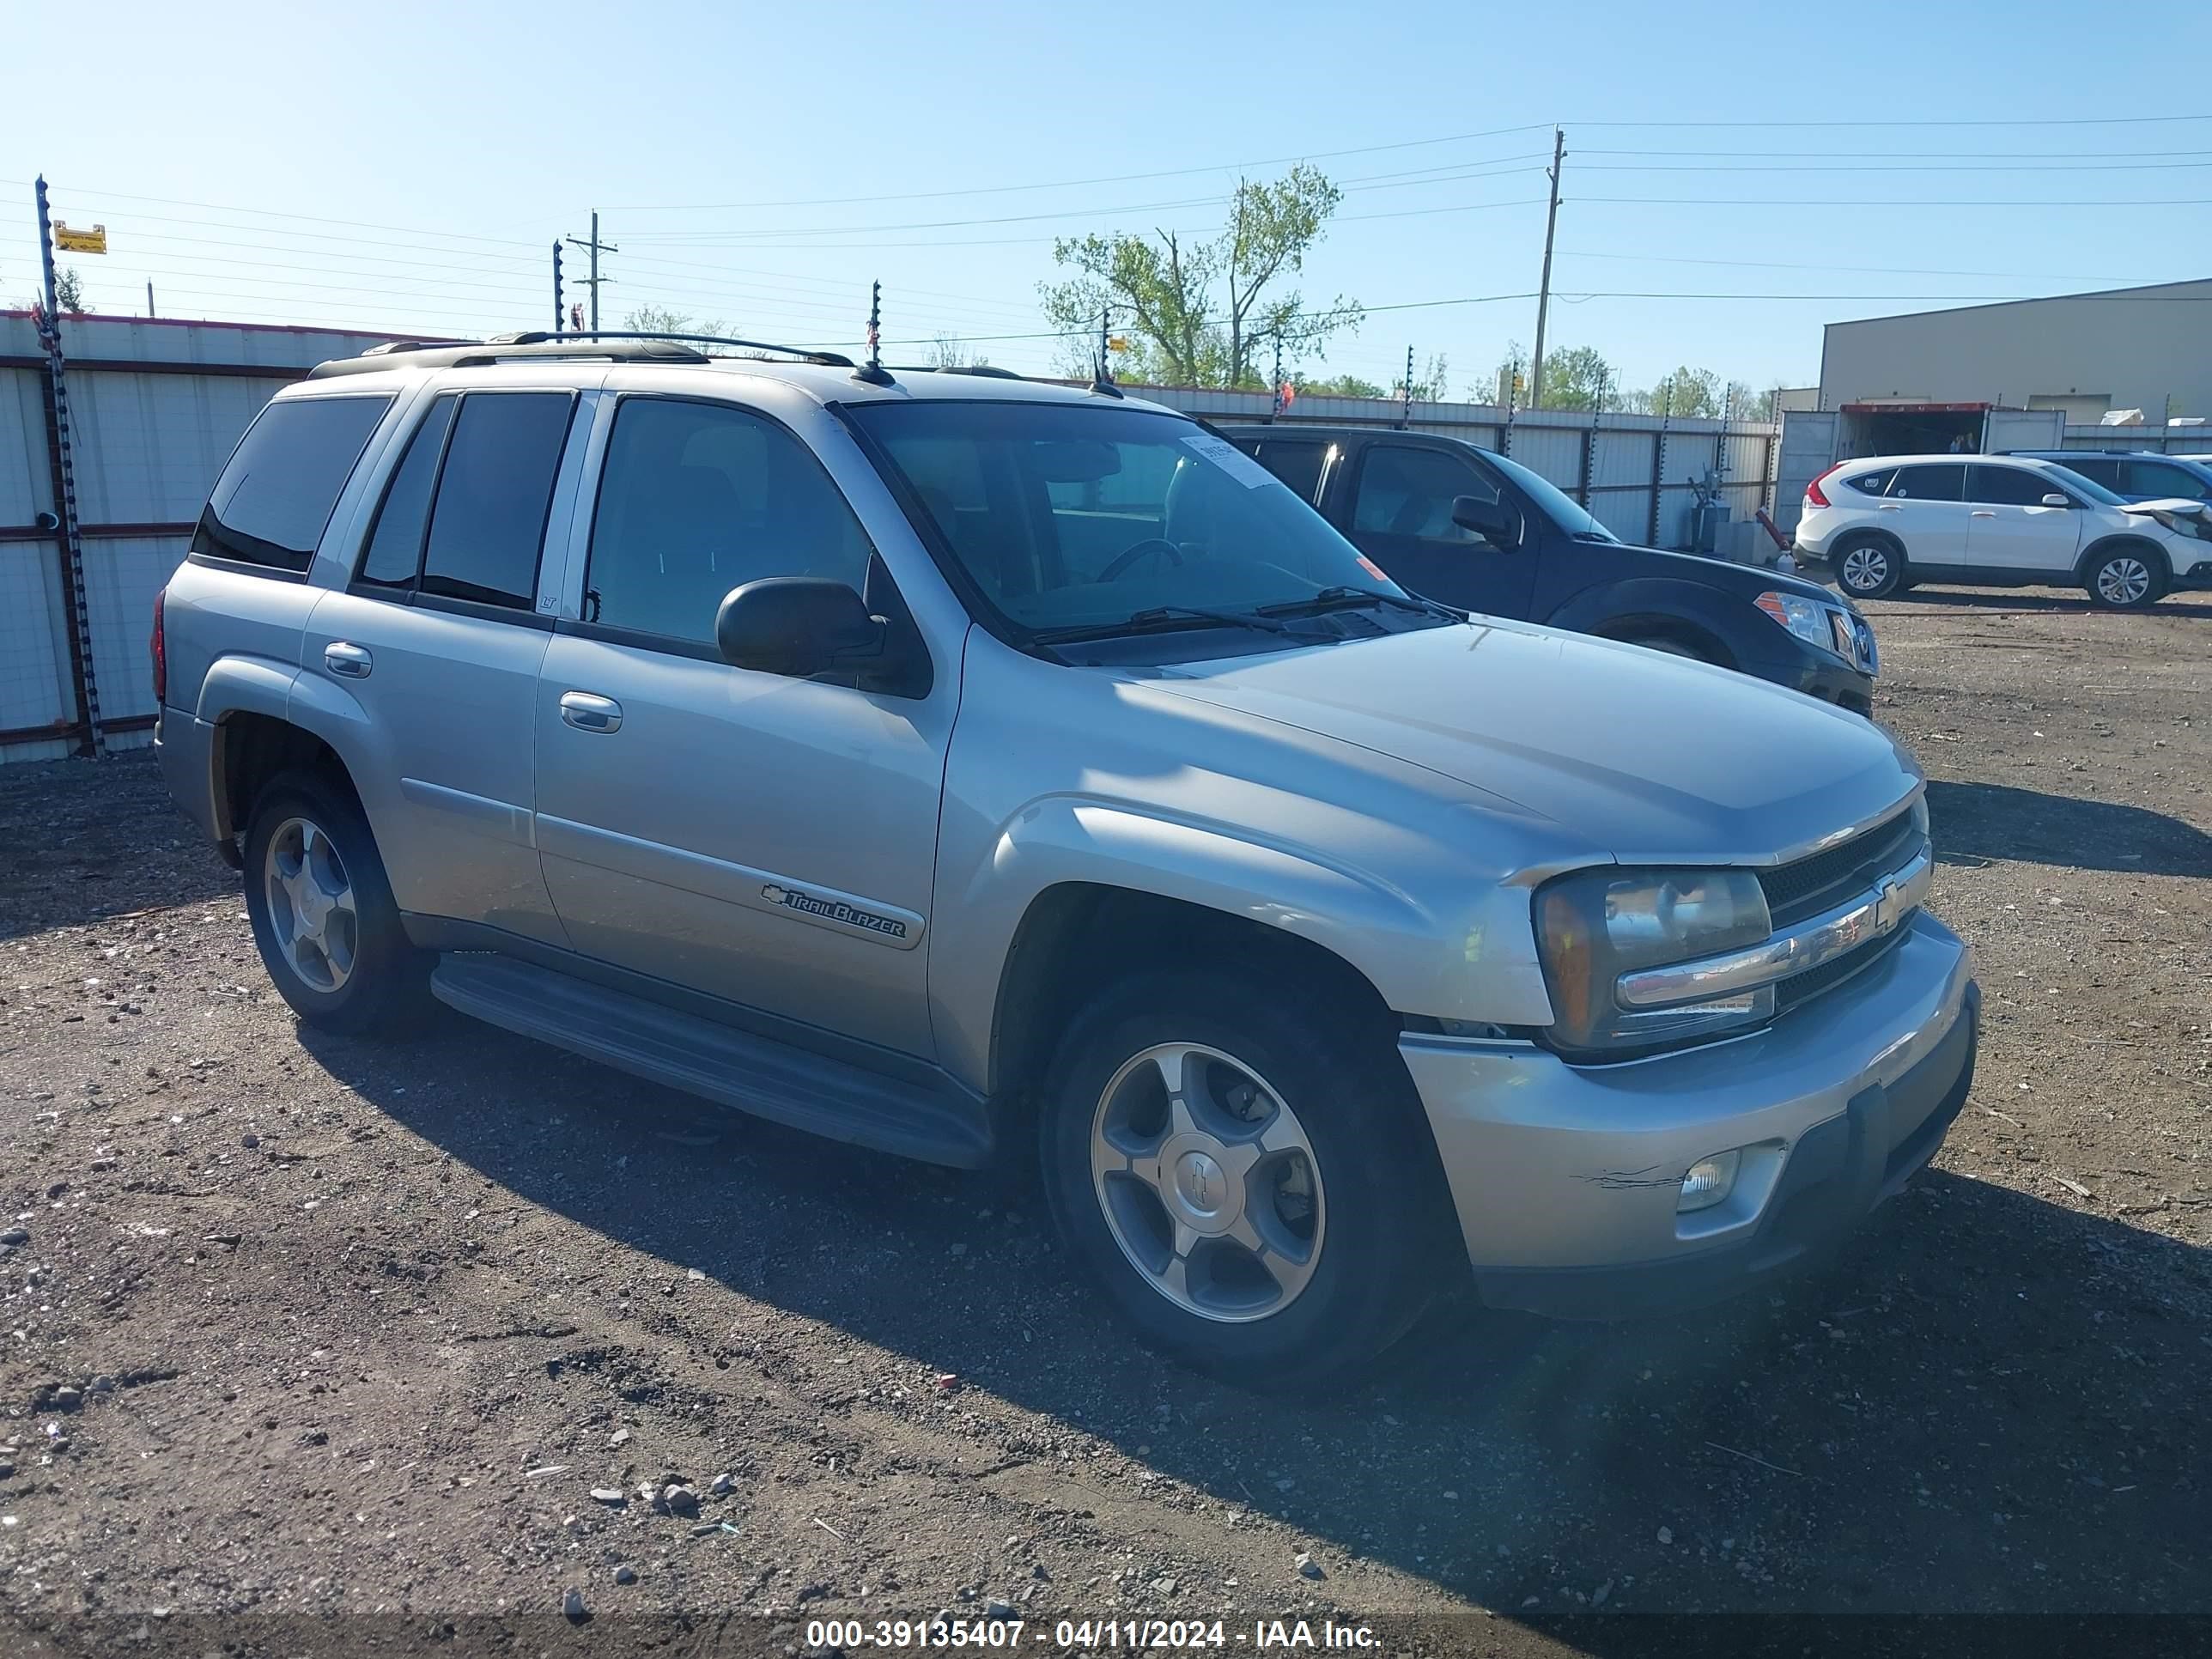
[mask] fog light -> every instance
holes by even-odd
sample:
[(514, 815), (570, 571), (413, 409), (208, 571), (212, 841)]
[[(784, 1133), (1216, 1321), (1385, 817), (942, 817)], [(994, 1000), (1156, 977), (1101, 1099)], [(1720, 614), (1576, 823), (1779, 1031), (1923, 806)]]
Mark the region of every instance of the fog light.
[(1741, 1158), (1741, 1150), (1733, 1150), (1700, 1160), (1690, 1167), (1683, 1178), (1677, 1208), (1681, 1214), (1706, 1209), (1723, 1202), (1734, 1189)]

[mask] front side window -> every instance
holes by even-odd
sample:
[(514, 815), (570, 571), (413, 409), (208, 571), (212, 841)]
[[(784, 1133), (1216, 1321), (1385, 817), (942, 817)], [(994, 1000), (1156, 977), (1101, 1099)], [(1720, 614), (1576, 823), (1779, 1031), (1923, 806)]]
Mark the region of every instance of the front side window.
[(1361, 460), (1352, 526), (1357, 532), (1473, 544), (1478, 536), (1452, 521), (1453, 501), (1459, 495), (1474, 495), (1495, 501), (1499, 490), (1467, 459), (1440, 451), (1389, 445), (1369, 447)]
[(2057, 492), (2057, 483), (2042, 474), (2025, 468), (1978, 464), (1971, 468), (1968, 482), (1969, 499), (1981, 504), (2034, 506), (2041, 504), (2044, 495)]
[(2212, 488), (2196, 474), (2170, 462), (2130, 459), (2121, 464), (2119, 489), (2124, 494), (2151, 498), (2204, 499)]
[(1267, 439), (1258, 447), (1258, 458), (1264, 465), (1304, 501), (1316, 501), (1322, 476), (1333, 446), (1319, 441), (1297, 441)]
[(1249, 617), (1269, 607), (1375, 597), (1389, 610), (1419, 611), (1310, 507), (1248, 455), (1182, 416), (1127, 407), (952, 400), (865, 403), (848, 416), (879, 448), (975, 595), (1018, 631), (1109, 629), (1158, 615), (1170, 623), (1204, 620), (1174, 614), (1189, 609)]
[(328, 397), (279, 400), (268, 405), (250, 428), (216, 485), (194, 532), (191, 552), (295, 572), (306, 572), (339, 498), (377, 423), (391, 404), (388, 397)]
[(423, 559), (420, 592), (507, 607), (532, 608), (547, 513), (574, 401), (565, 392), (477, 392), (461, 398), (438, 478)]
[(720, 605), (732, 590), (756, 579), (812, 575), (863, 588), (872, 550), (867, 537), (837, 488), (806, 447), (775, 422), (730, 405), (634, 397), (620, 404), (607, 450), (588, 559), (582, 619), (702, 645), (713, 643)]
[(1899, 467), (1887, 493), (1889, 498), (1936, 502), (1957, 502), (1963, 500), (1965, 467), (1963, 464), (1936, 464)]

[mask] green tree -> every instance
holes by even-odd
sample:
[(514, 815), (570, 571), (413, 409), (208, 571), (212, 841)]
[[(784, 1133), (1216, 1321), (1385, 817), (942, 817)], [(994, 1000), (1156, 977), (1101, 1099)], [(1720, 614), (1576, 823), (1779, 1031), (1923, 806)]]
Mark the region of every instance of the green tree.
[(1674, 418), (1716, 418), (1721, 414), (1724, 392), (1721, 381), (1712, 371), (1681, 367), (1662, 379), (1649, 392), (1650, 412), (1664, 414)]
[(1301, 395), (1341, 396), (1379, 398), (1387, 395), (1386, 388), (1348, 373), (1321, 379), (1310, 379), (1303, 375), (1290, 376), (1293, 385)]
[(630, 310), (624, 318), (621, 327), (632, 332), (677, 334), (722, 334), (727, 331), (722, 319), (701, 319), (690, 313), (645, 304)]
[(1212, 240), (1194, 243), (1166, 229), (1149, 238), (1127, 234), (1060, 239), (1054, 244), (1054, 262), (1074, 271), (1066, 280), (1039, 285), (1044, 314), (1067, 337), (1060, 354), (1063, 367), (1082, 374), (1092, 368), (1102, 317), (1131, 343), (1116, 366), (1127, 378), (1179, 386), (1259, 386), (1275, 347), (1320, 356), (1328, 337), (1360, 321), (1360, 307), (1341, 296), (1311, 312), (1298, 291), (1279, 289), (1280, 279), (1300, 271), (1341, 198), (1341, 191), (1317, 170), (1301, 165), (1272, 184), (1240, 180), (1231, 200), (1228, 226)]
[(72, 314), (83, 314), (86, 310), (80, 276), (76, 268), (64, 268), (58, 272), (56, 281), (56, 300), (59, 309)]
[(1586, 346), (1563, 348), (1547, 355), (1543, 367), (1541, 398), (1539, 406), (1547, 410), (1589, 411), (1602, 407), (1618, 407), (1617, 377), (1609, 363), (1596, 349)]

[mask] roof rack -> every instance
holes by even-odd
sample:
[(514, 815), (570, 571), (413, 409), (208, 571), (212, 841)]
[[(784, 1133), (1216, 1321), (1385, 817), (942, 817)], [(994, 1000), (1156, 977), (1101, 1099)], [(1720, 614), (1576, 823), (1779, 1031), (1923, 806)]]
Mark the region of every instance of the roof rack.
[(851, 360), (834, 353), (723, 336), (617, 331), (576, 331), (556, 335), (544, 331), (526, 331), (499, 336), (479, 343), (396, 341), (383, 343), (355, 358), (328, 361), (310, 371), (310, 380), (383, 370), (400, 359), (418, 367), (479, 367), (505, 361), (585, 358), (629, 362), (694, 364), (712, 362), (708, 355), (696, 349), (697, 343), (730, 345), (756, 351), (781, 353), (813, 364), (851, 368)]
[(891, 366), (892, 372), (902, 374), (945, 374), (1019, 380), (1030, 378), (1010, 369), (987, 364), (950, 366), (918, 365)]

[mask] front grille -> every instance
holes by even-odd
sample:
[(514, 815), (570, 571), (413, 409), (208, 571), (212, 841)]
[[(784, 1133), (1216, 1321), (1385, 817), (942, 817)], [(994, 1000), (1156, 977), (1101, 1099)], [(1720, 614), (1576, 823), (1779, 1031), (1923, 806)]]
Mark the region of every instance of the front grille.
[(1784, 1012), (1836, 987), (1873, 965), (1905, 937), (1906, 930), (1901, 927), (1890, 934), (1868, 941), (1818, 967), (1779, 982), (1776, 988), (1777, 1013)]
[(1838, 906), (1876, 885), (1879, 879), (1908, 863), (1923, 843), (1909, 810), (1829, 850), (1759, 874), (1777, 932)]

